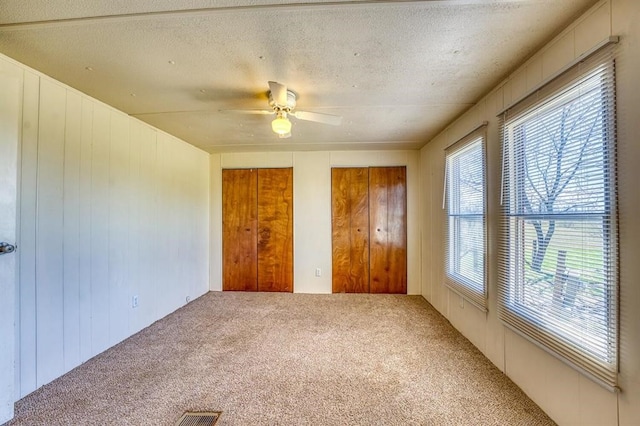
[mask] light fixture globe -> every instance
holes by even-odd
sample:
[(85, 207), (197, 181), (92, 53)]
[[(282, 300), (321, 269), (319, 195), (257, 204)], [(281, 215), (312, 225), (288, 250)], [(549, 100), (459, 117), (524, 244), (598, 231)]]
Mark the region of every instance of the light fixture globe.
[(290, 133), (292, 125), (290, 121), (286, 118), (286, 113), (279, 112), (276, 118), (272, 122), (272, 129), (276, 134), (280, 135), (284, 135)]

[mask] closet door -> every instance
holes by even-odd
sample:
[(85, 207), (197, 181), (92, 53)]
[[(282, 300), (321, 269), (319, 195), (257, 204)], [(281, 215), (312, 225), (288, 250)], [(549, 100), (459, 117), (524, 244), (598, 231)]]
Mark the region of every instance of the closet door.
[(406, 167), (371, 167), (369, 171), (369, 186), (370, 250), (370, 293), (406, 293)]
[(257, 276), (258, 270), (257, 241), (257, 180), (258, 174), (256, 169), (224, 169), (222, 173), (223, 213), (223, 291), (258, 291)]
[(259, 169), (257, 183), (257, 205), (258, 227), (257, 254), (257, 285), (258, 291), (293, 292), (293, 176), (291, 167), (285, 169)]
[(369, 208), (368, 185), (368, 168), (332, 168), (332, 282), (334, 293), (348, 292), (349, 293), (369, 293)]

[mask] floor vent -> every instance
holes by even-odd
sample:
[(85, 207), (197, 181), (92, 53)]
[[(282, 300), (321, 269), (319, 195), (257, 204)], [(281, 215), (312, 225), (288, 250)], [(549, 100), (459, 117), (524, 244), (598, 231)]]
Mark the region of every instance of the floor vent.
[(186, 412), (178, 421), (175, 426), (212, 426), (216, 424), (222, 412)]

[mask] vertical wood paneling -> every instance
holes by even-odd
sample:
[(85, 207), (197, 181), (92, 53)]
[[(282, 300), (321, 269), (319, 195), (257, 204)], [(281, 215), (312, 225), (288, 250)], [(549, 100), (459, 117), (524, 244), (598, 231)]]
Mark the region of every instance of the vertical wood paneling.
[[(440, 266), (445, 264), (444, 252), (441, 248), (441, 242), (444, 241), (444, 226), (432, 226), (432, 265), (434, 266), (432, 270), (432, 280), (435, 292), (434, 297), (435, 306), (443, 315), (448, 317), (448, 298), (449, 290), (444, 284), (444, 268)], [(444, 173), (438, 172), (444, 163), (445, 159), (444, 154), (444, 147), (448, 142), (445, 136), (437, 147), (433, 145), (429, 168), (432, 172), (432, 224), (443, 224), (445, 219), (442, 207), (442, 190), (444, 182)]]
[(179, 175), (180, 154), (175, 151), (175, 145), (172, 138), (168, 134), (158, 133), (157, 140), (157, 164), (159, 189), (157, 193), (157, 203), (158, 225), (156, 237), (157, 246), (164, 248), (156, 253), (158, 265), (171, 265), (170, 269), (166, 267), (156, 278), (157, 290), (162, 292), (167, 297), (157, 298), (156, 314), (164, 316), (182, 305), (184, 298), (179, 283), (183, 282), (179, 274), (179, 266), (182, 249), (178, 235), (181, 231), (177, 219), (180, 210)]
[(91, 306), (92, 308), (91, 285), (91, 231), (92, 165), (93, 123), (93, 102), (83, 97), (81, 105), (81, 145), (80, 149), (79, 218), (79, 317), (80, 351), (80, 361), (84, 362), (93, 356), (92, 347)]
[(157, 133), (144, 125), (141, 137), (138, 141), (140, 146), (140, 170), (141, 186), (135, 197), (140, 203), (140, 220), (136, 226), (131, 227), (136, 230), (140, 244), (139, 261), (138, 267), (140, 275), (138, 281), (140, 290), (138, 294), (140, 303), (136, 310), (139, 317), (138, 327), (144, 327), (149, 325), (159, 317), (156, 311), (157, 299), (161, 297), (157, 290), (156, 274), (162, 265), (158, 263), (157, 248), (157, 236), (160, 231), (157, 210), (158, 177), (156, 139)]
[(210, 219), (209, 223), (211, 236), (209, 249), (210, 253), (209, 266), (209, 275), (210, 279), (209, 288), (212, 291), (222, 291), (222, 278), (223, 270), (222, 259), (223, 255), (222, 248), (222, 221), (222, 161), (221, 154), (210, 154), (210, 201), (209, 205), (210, 215)]
[[(172, 207), (172, 212), (170, 229), (171, 233), (170, 247), (176, 247), (181, 244), (183, 237), (190, 241), (192, 236), (190, 229), (193, 225), (189, 220), (189, 211), (192, 207), (191, 198), (193, 194), (189, 190), (188, 180), (193, 173), (184, 166), (188, 163), (188, 149), (182, 149), (175, 138), (171, 138), (170, 145), (173, 172), (171, 177), (173, 187), (171, 203)], [(182, 280), (186, 280), (185, 284), (192, 280), (192, 271), (189, 267), (189, 256), (192, 252), (193, 244), (187, 244), (180, 250), (174, 250), (172, 256), (174, 264), (172, 280), (174, 284)], [(176, 309), (183, 305), (189, 295), (190, 285), (181, 286), (173, 285), (175, 305), (171, 309)]]
[[(189, 212), (192, 194), (188, 180), (193, 173), (182, 166), (188, 161), (188, 150), (177, 149), (180, 148), (173, 138), (171, 144), (173, 155), (176, 160), (174, 163), (173, 181), (175, 186), (174, 197), (172, 201), (175, 205), (172, 218), (172, 244), (178, 244), (182, 237), (189, 239), (191, 238), (193, 225), (189, 220), (190, 216)], [(174, 252), (175, 269), (175, 280), (185, 279), (189, 283), (192, 279), (192, 272), (188, 267), (188, 259), (192, 253), (192, 245), (187, 245), (181, 250)], [(186, 297), (189, 297), (190, 285), (183, 286), (175, 286), (176, 294), (176, 300), (179, 301), (179, 307), (186, 302)]]
[[(131, 230), (127, 236), (127, 246), (129, 249), (128, 262), (129, 260), (128, 277), (129, 281), (127, 302), (131, 301), (133, 296), (139, 296), (141, 288), (141, 255), (140, 251), (141, 239), (141, 210), (143, 202), (142, 198), (143, 194), (141, 170), (141, 158), (143, 131), (143, 125), (135, 119), (129, 119), (129, 136), (130, 140), (129, 149), (129, 181), (128, 202), (129, 204), (128, 215), (129, 226)], [(141, 329), (141, 316), (139, 307), (135, 308), (127, 309), (128, 315), (128, 329), (129, 333), (135, 333)]]
[[(425, 172), (423, 168), (421, 171), (421, 178), (419, 190), (420, 202), (420, 240), (421, 248), (419, 261), (421, 269), (421, 293), (429, 303), (433, 298), (431, 288), (431, 280), (429, 279), (431, 266), (430, 246), (431, 236), (431, 229), (428, 225), (430, 221), (431, 213), (429, 198), (430, 196), (430, 174)], [(420, 163), (426, 165), (427, 164), (427, 150), (423, 149), (420, 153)]]
[(611, 6), (610, 2), (602, 2), (600, 5), (596, 6), (592, 13), (587, 16), (575, 27), (574, 42), (574, 56), (578, 57), (586, 52), (601, 41), (612, 35), (612, 25)]
[[(494, 268), (489, 267), (489, 313), (481, 312), (471, 305), (460, 306), (460, 299), (441, 285), (444, 272), (443, 246), (444, 236), (442, 201), (444, 161), (443, 148), (456, 139), (446, 130), (422, 148), (421, 172), (428, 186), (424, 189), (429, 198), (428, 214), (422, 218), (426, 251), (422, 254), (429, 273), (423, 274), (432, 288), (430, 302), (481, 350), (559, 424), (615, 424), (634, 425), (640, 417), (638, 389), (628, 371), (638, 366), (637, 357), (629, 356), (630, 364), (621, 363), (620, 384), (624, 392), (612, 393), (572, 369), (505, 327), (496, 315), (494, 291), (497, 274)], [(637, 81), (638, 67), (640, 60), (631, 43), (623, 47), (625, 39), (637, 41), (640, 30), (634, 17), (640, 10), (637, 2), (621, 1), (599, 1), (587, 13), (564, 31), (519, 69), (527, 73), (527, 88), (550, 76), (612, 34), (625, 34), (616, 48), (618, 64), (627, 64), (616, 69), (619, 86), (619, 97), (638, 99), (636, 88), (622, 83), (625, 69), (630, 80)], [(517, 82), (510, 81), (494, 91), (480, 103), (487, 103), (486, 111), (474, 122), (489, 121), (487, 137), (488, 185), (488, 256), (489, 266), (495, 259), (498, 245), (493, 237), (499, 225), (501, 172), (500, 161), (501, 144), (496, 114), (505, 106), (516, 100)], [(637, 165), (637, 143), (621, 144), (618, 146), (634, 146), (634, 150), (630, 150), (619, 157)], [(627, 120), (634, 128), (638, 128), (638, 120)], [(611, 11), (618, 9), (620, 16), (612, 18)], [(630, 258), (637, 254), (637, 244), (631, 252)], [(636, 135), (638, 131), (626, 131), (627, 135)], [(626, 318), (640, 318), (627, 312)], [(639, 288), (632, 277), (632, 288)], [(632, 218), (626, 224), (638, 224)], [(621, 300), (639, 300), (630, 296)], [(625, 195), (638, 194), (629, 190)], [(620, 106), (631, 106), (623, 101)]]
[(36, 226), (37, 200), (37, 173), (39, 118), (39, 95), (40, 77), (30, 72), (24, 73), (23, 112), (21, 160), (20, 219), (19, 245), (20, 249), (19, 285), (20, 317), (19, 356), (19, 386), (18, 393), (21, 397), (31, 392), (37, 388), (36, 337)]
[[(561, 70), (563, 66), (574, 59), (575, 46), (574, 39), (574, 33), (571, 31), (554, 40), (542, 54), (542, 59), (543, 81), (551, 77), (556, 73)], [(512, 99), (514, 102), (516, 99)]]
[[(157, 247), (162, 247), (163, 249), (157, 251), (156, 256), (157, 266), (171, 262), (170, 245), (171, 238), (170, 235), (171, 229), (169, 225), (171, 216), (171, 194), (173, 190), (172, 183), (172, 163), (170, 160), (170, 153), (168, 149), (168, 136), (160, 132), (157, 136), (157, 145), (156, 158), (158, 174), (156, 176), (158, 187), (155, 204), (156, 210), (156, 218), (158, 227), (154, 236)], [(158, 298), (155, 307), (156, 315), (162, 315), (162, 313), (171, 311), (171, 307), (174, 303), (172, 299), (171, 277), (169, 273), (162, 273), (159, 270), (155, 271), (155, 289), (168, 297)], [(147, 303), (143, 299), (140, 303)]]
[(64, 372), (64, 359), (63, 334), (64, 330), (63, 247), (63, 181), (65, 130), (66, 89), (62, 87), (43, 79), (40, 86), (39, 142), (38, 151), (36, 253), (36, 303), (37, 345), (36, 352), (37, 366), (37, 385), (41, 385), (47, 383)]
[[(186, 295), (202, 295), (208, 287), (208, 264), (209, 158), (208, 154), (147, 126), (74, 91), (26, 71), (23, 89), (20, 226), (19, 344), (16, 368), (17, 398), (25, 395), (184, 304)], [(131, 308), (131, 295), (139, 295), (139, 308)]]
[[(209, 265), (209, 240), (199, 237), (203, 235), (209, 235), (209, 157), (201, 155), (201, 151), (194, 148), (188, 147), (185, 165), (195, 165), (195, 167), (185, 167), (185, 183), (188, 188), (189, 197), (185, 206), (185, 213), (189, 227), (190, 233), (187, 237), (192, 242), (185, 256), (197, 264)], [(191, 301), (209, 291), (209, 270), (201, 268), (189, 268), (189, 262), (184, 263), (190, 274), (189, 291)]]
[(203, 239), (202, 235), (211, 236), (210, 221), (210, 209), (209, 211), (211, 193), (210, 182), (210, 174), (211, 172), (209, 155), (204, 155), (199, 151), (193, 153), (197, 165), (193, 179), (197, 189), (197, 193), (195, 200), (197, 206), (193, 209), (195, 216), (195, 221), (198, 225), (195, 231), (195, 239), (197, 255), (194, 259), (200, 265), (207, 265), (207, 268), (198, 268), (193, 284), (196, 288), (196, 292), (195, 296), (203, 295), (209, 291), (210, 275), (210, 243), (209, 238)]
[(368, 168), (332, 168), (332, 256), (333, 292), (369, 292), (369, 223), (368, 188)]
[(371, 243), (370, 250), (370, 292), (375, 293), (406, 293), (406, 169), (402, 167), (389, 167), (379, 168), (369, 168), (369, 198), (370, 232)]
[(258, 169), (257, 194), (258, 239), (257, 243), (258, 285), (258, 291), (293, 292), (293, 175), (291, 167), (281, 169)]
[[(19, 184), (18, 176), (19, 168), (20, 130), (22, 126), (22, 110), (24, 79), (24, 73), (22, 69), (0, 58), (0, 115), (0, 240), (16, 244), (18, 233), (19, 214), (18, 210)], [(17, 344), (16, 304), (18, 299), (15, 282), (19, 277), (18, 255), (4, 255), (0, 262), (0, 424), (13, 418), (16, 387), (17, 364), (16, 366)]]
[(92, 353), (96, 354), (102, 352), (110, 346), (109, 331), (110, 296), (109, 287), (109, 174), (110, 148), (110, 121), (111, 111), (105, 107), (96, 103), (93, 107), (93, 133), (91, 188), (91, 315)]
[[(166, 263), (173, 262), (178, 255), (177, 250), (171, 250), (170, 247), (174, 247), (175, 219), (177, 206), (173, 203), (176, 197), (177, 187), (176, 165), (177, 161), (173, 161), (175, 157), (174, 153), (172, 149), (170, 137), (165, 134), (159, 134), (158, 139), (158, 157), (159, 161), (158, 165), (160, 172), (159, 179), (162, 183), (162, 189), (158, 194), (160, 202), (159, 209), (162, 213), (161, 218), (162, 228), (158, 234), (158, 238), (161, 243), (161, 247), (168, 247), (161, 255), (161, 261)], [(161, 302), (162, 313), (171, 312), (178, 303), (175, 299), (176, 293), (176, 288), (173, 284), (175, 282), (175, 268), (171, 268), (165, 272), (162, 277), (158, 277), (158, 281), (161, 282), (162, 288), (165, 293), (170, 296)]]
[[(295, 291), (301, 293), (332, 293), (332, 245), (331, 212), (328, 207), (331, 203), (331, 177), (330, 152), (305, 152), (301, 151), (294, 153), (294, 165), (293, 169), (294, 191), (294, 275)], [(319, 267), (322, 276), (316, 276), (316, 271)]]
[[(184, 166), (188, 161), (188, 150), (182, 149), (175, 138), (171, 138), (170, 142), (172, 157), (174, 161), (172, 177), (174, 187), (173, 196), (171, 202), (174, 206), (171, 219), (171, 247), (181, 244), (182, 238), (191, 239), (190, 229), (193, 225), (188, 223), (190, 216), (188, 211), (191, 207), (191, 198), (193, 194), (189, 191), (188, 179), (193, 174)], [(181, 250), (174, 251), (173, 255), (174, 259), (173, 277), (174, 283), (179, 282), (183, 279), (191, 281), (192, 277), (192, 272), (189, 267), (189, 255), (192, 251), (192, 244), (188, 244)], [(179, 286), (173, 285), (174, 295), (176, 303), (173, 309), (177, 309), (186, 303), (186, 298), (189, 294), (190, 286), (186, 285)]]
[(109, 345), (111, 346), (121, 341), (128, 336), (128, 310), (130, 306), (128, 286), (128, 256), (131, 250), (128, 244), (129, 226), (129, 157), (129, 118), (120, 114), (112, 111), (110, 117), (109, 172), (109, 231), (108, 236), (109, 302)]
[(64, 263), (63, 267), (64, 287), (64, 370), (68, 371), (80, 364), (80, 344), (79, 263), (80, 185), (80, 166), (82, 121), (77, 118), (82, 116), (82, 99), (77, 93), (68, 92), (66, 100), (64, 152), (64, 198), (63, 202), (64, 222), (64, 237), (63, 241), (64, 253)]
[(257, 182), (258, 174), (256, 169), (224, 169), (222, 173), (223, 203), (223, 291), (257, 291)]

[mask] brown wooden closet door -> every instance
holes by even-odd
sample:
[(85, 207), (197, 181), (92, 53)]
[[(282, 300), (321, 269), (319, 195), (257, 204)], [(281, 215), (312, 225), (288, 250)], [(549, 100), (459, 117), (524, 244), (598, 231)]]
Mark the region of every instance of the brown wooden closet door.
[(369, 171), (369, 188), (370, 244), (370, 293), (406, 293), (406, 167), (371, 167)]
[(258, 215), (258, 240), (257, 245), (258, 251), (258, 291), (270, 291), (293, 292), (293, 177), (291, 168), (286, 169), (259, 169), (257, 189), (258, 199), (257, 205)]
[(224, 169), (222, 173), (222, 182), (223, 204), (222, 208), (223, 226), (223, 291), (257, 291), (257, 272), (258, 268), (257, 251), (257, 170), (253, 169)]
[(368, 168), (332, 168), (332, 283), (334, 293), (348, 292), (349, 293), (360, 292), (369, 293), (369, 231)]

